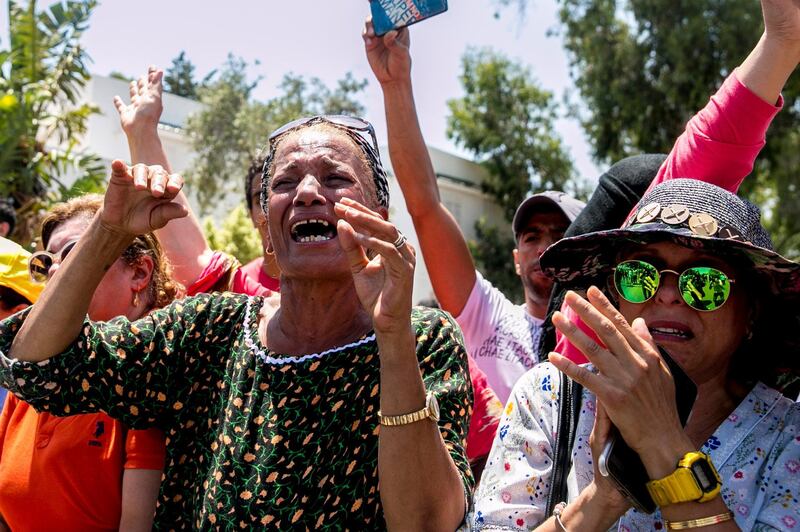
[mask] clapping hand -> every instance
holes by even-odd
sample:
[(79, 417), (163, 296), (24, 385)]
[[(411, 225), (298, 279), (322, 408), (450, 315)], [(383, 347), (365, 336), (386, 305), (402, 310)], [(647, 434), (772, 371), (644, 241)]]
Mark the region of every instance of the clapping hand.
[[(347, 255), (358, 296), (363, 306), (371, 316), (376, 333), (405, 334), (410, 330), (413, 279), (416, 259), (413, 248), (402, 238), (396, 227), (378, 214), (358, 202), (345, 198), (335, 205), (335, 212), (340, 219), (337, 225), (337, 232), (340, 244)], [(371, 259), (368, 250), (372, 250), (376, 256)]]
[(560, 370), (593, 392), (624, 439), (641, 457), (646, 466), (661, 459), (659, 450), (691, 444), (683, 430), (676, 407), (674, 382), (667, 366), (660, 354), (643, 319), (637, 318), (631, 325), (595, 286), (587, 291), (588, 300), (568, 291), (565, 301), (599, 337), (606, 347), (601, 346), (560, 313), (554, 314), (553, 323), (572, 343), (582, 351), (600, 373), (596, 374), (556, 353), (550, 354), (550, 361)]

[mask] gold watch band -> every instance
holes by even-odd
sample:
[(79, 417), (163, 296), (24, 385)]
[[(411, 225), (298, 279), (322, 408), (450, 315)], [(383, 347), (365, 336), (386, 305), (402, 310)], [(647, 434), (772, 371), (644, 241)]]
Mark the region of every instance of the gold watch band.
[(414, 412), (399, 415), (387, 416), (378, 411), (379, 424), (387, 426), (400, 426), (409, 424), (426, 419), (430, 419), (437, 423), (439, 418), (438, 403), (434, 395), (429, 392), (426, 397), (426, 406), (419, 410)]
[(380, 425), (397, 426), (410, 424), (428, 418), (428, 408), (427, 406), (418, 411), (410, 413), (392, 416), (388, 416), (382, 415), (380, 411), (378, 413)]

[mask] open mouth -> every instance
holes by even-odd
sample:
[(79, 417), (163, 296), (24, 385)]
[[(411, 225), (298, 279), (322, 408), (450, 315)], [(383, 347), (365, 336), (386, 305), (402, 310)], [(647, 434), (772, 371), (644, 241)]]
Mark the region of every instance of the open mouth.
[(654, 326), (649, 328), (650, 333), (656, 338), (668, 340), (670, 339), (679, 340), (691, 340), (695, 335), (688, 329), (674, 327), (660, 326)]
[(293, 240), (299, 243), (320, 242), (330, 240), (336, 237), (336, 230), (335, 226), (324, 220), (320, 219), (310, 219), (299, 221), (292, 225), (290, 232)]

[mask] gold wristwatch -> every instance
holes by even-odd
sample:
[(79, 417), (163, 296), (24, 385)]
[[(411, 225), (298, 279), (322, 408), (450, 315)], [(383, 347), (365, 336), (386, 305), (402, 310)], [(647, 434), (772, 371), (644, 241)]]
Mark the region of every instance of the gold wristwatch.
[(439, 422), (439, 407), (437, 399), (433, 393), (428, 392), (426, 398), (426, 404), (424, 408), (415, 412), (400, 415), (390, 416), (384, 416), (380, 411), (378, 412), (379, 424), (387, 426), (400, 426), (416, 422), (425, 419), (430, 419), (435, 422)]
[(721, 485), (721, 479), (714, 465), (706, 454), (699, 452), (689, 452), (678, 462), (677, 469), (671, 474), (659, 480), (653, 480), (647, 483), (647, 488), (651, 496), (658, 506), (662, 507), (673, 504), (687, 502), (707, 502), (715, 498), (720, 493)]

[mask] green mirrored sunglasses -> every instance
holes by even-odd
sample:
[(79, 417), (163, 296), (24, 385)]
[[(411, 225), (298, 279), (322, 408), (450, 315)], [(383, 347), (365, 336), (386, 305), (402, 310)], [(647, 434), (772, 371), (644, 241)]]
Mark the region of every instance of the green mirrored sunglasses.
[(727, 300), (730, 294), (730, 288), (734, 280), (729, 278), (725, 273), (715, 268), (698, 266), (689, 268), (680, 273), (669, 269), (659, 270), (650, 263), (640, 260), (630, 260), (619, 263), (614, 269), (614, 283), (619, 294), (627, 301), (633, 303), (644, 303), (655, 295), (660, 285), (661, 273), (671, 273), (678, 276), (678, 289), (687, 305), (699, 311), (713, 311), (719, 309)]

